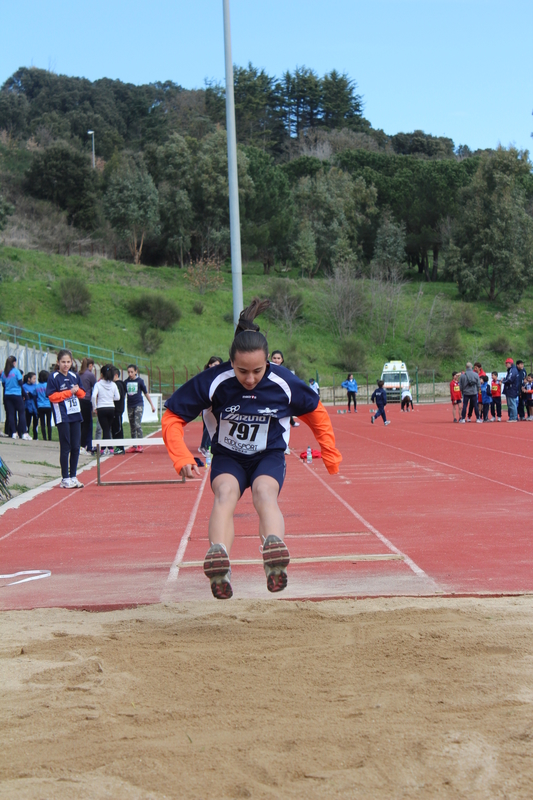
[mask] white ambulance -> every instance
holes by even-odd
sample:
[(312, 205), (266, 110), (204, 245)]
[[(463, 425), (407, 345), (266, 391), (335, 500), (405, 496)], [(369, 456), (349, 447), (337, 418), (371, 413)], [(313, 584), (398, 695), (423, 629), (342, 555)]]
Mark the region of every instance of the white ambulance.
[(384, 382), (384, 387), (387, 392), (387, 397), (388, 401), (395, 401), (399, 402), (401, 399), (401, 393), (403, 389), (410, 389), (410, 381), (408, 372), (405, 363), (400, 361), (391, 361), (384, 364), (381, 377)]

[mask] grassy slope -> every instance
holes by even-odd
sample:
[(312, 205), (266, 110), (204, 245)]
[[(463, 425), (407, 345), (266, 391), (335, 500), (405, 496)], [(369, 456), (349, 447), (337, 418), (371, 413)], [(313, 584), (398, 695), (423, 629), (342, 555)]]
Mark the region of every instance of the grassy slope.
[[(182, 318), (172, 331), (164, 333), (163, 346), (151, 360), (163, 369), (173, 366), (182, 376), (184, 366), (193, 372), (202, 367), (211, 354), (226, 356), (234, 327), (223, 318), (232, 311), (231, 274), (224, 272), (224, 286), (216, 292), (201, 296), (191, 288), (184, 271), (172, 267), (152, 268), (93, 258), (63, 257), (5, 247), (0, 249), (0, 319), (24, 327), (115, 350), (142, 355), (137, 321), (125, 311), (124, 301), (146, 290), (160, 291), (177, 302), (182, 311)], [(461, 348), (456, 358), (436, 362), (424, 354), (423, 345), (425, 321), (436, 293), (454, 303), (458, 300), (456, 287), (450, 283), (425, 284), (422, 303), (424, 310), (419, 328), (409, 342), (405, 336), (419, 286), (418, 276), (412, 275), (402, 298), (395, 341), (390, 336), (384, 346), (376, 345), (368, 322), (361, 321), (356, 337), (364, 343), (371, 379), (380, 372), (383, 362), (391, 355), (403, 358), (411, 369), (436, 367), (443, 378), (455, 366), (461, 366), (465, 359), (479, 359), (490, 368), (497, 366), (502, 369), (505, 356), (491, 353), (488, 344), (499, 336), (506, 335), (512, 346), (512, 355), (529, 361), (531, 348), (527, 346), (533, 309), (533, 294), (530, 290), (516, 308), (510, 310), (485, 302), (476, 303), (477, 320), (473, 329), (461, 331)], [(292, 342), (286, 332), (266, 316), (260, 325), (268, 337), (271, 348), (292, 352), (292, 361), (302, 375), (308, 377), (318, 371), (322, 377), (344, 372), (337, 364), (338, 341), (324, 320), (323, 305), (325, 286), (323, 279), (298, 282), (305, 298), (304, 323), (293, 333)], [(61, 305), (58, 290), (58, 280), (73, 273), (82, 276), (90, 286), (93, 300), (88, 316), (67, 315)], [(250, 264), (245, 269), (243, 278), (245, 303), (254, 295), (267, 296), (270, 285), (278, 276), (264, 278), (260, 264)], [(202, 315), (193, 313), (193, 305), (200, 301), (206, 306)], [(463, 314), (459, 302), (456, 314)]]

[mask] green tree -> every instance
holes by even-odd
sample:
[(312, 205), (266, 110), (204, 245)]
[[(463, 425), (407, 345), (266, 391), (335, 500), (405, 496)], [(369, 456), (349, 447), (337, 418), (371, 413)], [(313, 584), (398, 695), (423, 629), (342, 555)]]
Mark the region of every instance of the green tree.
[(500, 298), (508, 302), (518, 300), (533, 275), (533, 220), (527, 210), (527, 200), (524, 182), (528, 180), (532, 166), (526, 151), (500, 149), (482, 155), (478, 169), (470, 186), (463, 190), (461, 204), (448, 256), (449, 267), (453, 270), (461, 295), (467, 299), (474, 299), (484, 294), (491, 301)]
[(127, 241), (135, 264), (140, 264), (144, 241), (146, 233), (155, 227), (159, 221), (158, 204), (158, 192), (151, 177), (144, 166), (131, 161), (124, 164), (111, 175), (104, 201), (105, 213), (111, 225), (120, 237)]
[(382, 218), (376, 237), (376, 243), (373, 262), (379, 273), (386, 277), (390, 277), (394, 271), (400, 267), (405, 259), (405, 252), (406, 236), (404, 223), (396, 223), (392, 218), (390, 213), (385, 213)]
[(4, 199), (0, 193), (0, 232), (4, 229), (8, 217), (14, 213), (14, 207)]
[(316, 240), (312, 226), (309, 220), (304, 219), (300, 225), (297, 238), (292, 249), (292, 254), (297, 267), (302, 270), (302, 275), (313, 276), (317, 270)]

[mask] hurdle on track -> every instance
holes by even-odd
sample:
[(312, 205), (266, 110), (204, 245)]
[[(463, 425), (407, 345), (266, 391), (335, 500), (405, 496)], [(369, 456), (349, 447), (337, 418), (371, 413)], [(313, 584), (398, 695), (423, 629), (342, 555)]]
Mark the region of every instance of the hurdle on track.
[(157, 445), (164, 445), (164, 440), (160, 438), (151, 437), (153, 438), (133, 439), (104, 439), (96, 441), (97, 477), (97, 486), (121, 485), (160, 484), (186, 484), (185, 476), (178, 480), (145, 480), (123, 481), (101, 481), (101, 475), (100, 468), (101, 448), (112, 447), (144, 446)]

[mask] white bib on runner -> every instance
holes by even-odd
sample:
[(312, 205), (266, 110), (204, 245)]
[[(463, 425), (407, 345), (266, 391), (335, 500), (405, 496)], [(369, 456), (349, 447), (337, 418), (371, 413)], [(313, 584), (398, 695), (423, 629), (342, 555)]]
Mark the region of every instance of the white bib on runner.
[(79, 413), (81, 413), (81, 408), (77, 396), (73, 395), (65, 400), (65, 405), (66, 411), (68, 415)]
[(254, 455), (266, 449), (270, 419), (268, 416), (231, 413), (220, 416), (218, 436), (218, 443), (231, 451), (245, 455)]

